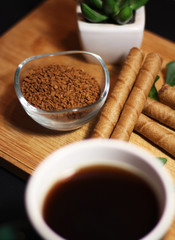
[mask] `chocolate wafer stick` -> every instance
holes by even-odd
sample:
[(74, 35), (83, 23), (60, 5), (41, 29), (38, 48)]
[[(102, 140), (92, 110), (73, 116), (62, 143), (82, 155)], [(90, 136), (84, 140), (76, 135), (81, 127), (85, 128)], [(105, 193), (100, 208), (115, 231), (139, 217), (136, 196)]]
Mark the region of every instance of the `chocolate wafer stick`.
[(174, 110), (166, 105), (160, 102), (150, 98), (151, 97), (148, 97), (145, 103), (144, 108), (142, 112), (146, 115), (152, 118), (153, 118), (161, 123), (162, 123), (167, 126), (171, 128), (175, 129), (175, 110)]
[(158, 53), (148, 53), (142, 67), (141, 68), (139, 73), (135, 84), (132, 90), (121, 114), (119, 121), (116, 126), (112, 134), (111, 138), (119, 139), (123, 140), (128, 141), (136, 123), (139, 116), (142, 111), (149, 92), (155, 80), (155, 79), (161, 68), (162, 60)]
[(141, 113), (135, 125), (134, 129), (139, 133), (145, 137), (158, 146), (159, 146), (166, 151), (172, 155), (175, 156), (175, 134), (171, 132), (162, 126), (158, 123), (148, 117)]
[(125, 62), (124, 63), (116, 83), (113, 90), (106, 103), (100, 115), (97, 123), (94, 129), (93, 130), (91, 137), (93, 138), (100, 137), (105, 138), (109, 138), (119, 118), (120, 113), (132, 87), (135, 81), (137, 75), (141, 66), (143, 59), (143, 55), (142, 51), (136, 48), (132, 48)]
[(161, 102), (167, 105), (173, 109), (175, 109), (175, 86), (171, 86), (167, 84), (164, 84), (161, 88), (158, 93), (159, 94), (159, 98)]

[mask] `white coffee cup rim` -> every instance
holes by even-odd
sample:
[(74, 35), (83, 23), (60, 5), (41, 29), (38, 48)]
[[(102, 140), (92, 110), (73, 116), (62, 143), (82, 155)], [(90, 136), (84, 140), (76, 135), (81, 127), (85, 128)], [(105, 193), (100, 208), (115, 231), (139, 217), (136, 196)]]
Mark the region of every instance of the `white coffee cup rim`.
[[(38, 210), (33, 197), (37, 189), (36, 184), (39, 177), (44, 178), (48, 168), (52, 165), (56, 164), (59, 160), (68, 154), (71, 156), (72, 152), (80, 151), (80, 149), (85, 149), (96, 148), (100, 146), (100, 148), (113, 148), (124, 151), (133, 155), (141, 157), (144, 162), (152, 168), (159, 177), (163, 185), (166, 196), (166, 208), (159, 222), (151, 232), (147, 235), (142, 238), (142, 240), (154, 240), (158, 239), (163, 236), (167, 231), (173, 221), (175, 209), (174, 202), (174, 193), (173, 182), (171, 177), (169, 173), (162, 165), (159, 160), (156, 160), (155, 157), (145, 150), (133, 144), (117, 140), (101, 139), (89, 139), (70, 144), (57, 150), (44, 159), (34, 172), (29, 181), (27, 185), (26, 191), (25, 198), (26, 207), (28, 215), (33, 225), (39, 233), (44, 239), (63, 240), (64, 238), (60, 237), (51, 230), (44, 221), (41, 216), (40, 212)], [(46, 237), (49, 236), (49, 238)]]

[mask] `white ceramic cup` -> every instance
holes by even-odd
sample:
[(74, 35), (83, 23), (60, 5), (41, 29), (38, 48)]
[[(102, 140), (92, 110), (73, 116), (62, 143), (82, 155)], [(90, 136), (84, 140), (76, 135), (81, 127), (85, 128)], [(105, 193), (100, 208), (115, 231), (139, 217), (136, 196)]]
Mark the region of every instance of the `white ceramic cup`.
[(152, 231), (142, 238), (142, 240), (157, 240), (163, 238), (163, 237), (172, 223), (174, 215), (174, 191), (173, 182), (168, 172), (157, 159), (144, 150), (132, 144), (116, 140), (90, 139), (74, 143), (66, 146), (54, 152), (43, 161), (36, 170), (29, 180), (26, 190), (25, 200), (27, 212), (30, 220), (36, 230), (41, 236), (43, 239), (52, 240), (62, 240), (63, 238), (54, 232), (44, 221), (42, 215), (42, 206), (49, 189), (60, 179), (65, 178), (73, 174), (79, 168), (87, 166), (100, 164), (110, 165), (118, 167), (125, 167), (131, 171), (137, 171), (152, 187), (157, 197), (161, 210), (162, 214), (157, 224)]

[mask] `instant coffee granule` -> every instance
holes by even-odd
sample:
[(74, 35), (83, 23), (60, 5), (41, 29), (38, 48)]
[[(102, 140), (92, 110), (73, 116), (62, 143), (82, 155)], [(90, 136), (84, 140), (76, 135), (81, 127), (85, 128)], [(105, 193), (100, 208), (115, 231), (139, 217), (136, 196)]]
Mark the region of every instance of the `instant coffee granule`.
[(88, 73), (81, 69), (76, 68), (71, 66), (51, 64), (51, 65), (40, 67), (29, 72), (27, 76), (23, 79), (22, 84), (21, 90), (24, 97), (30, 104), (40, 109), (49, 111), (70, 109), (82, 107), (89, 105), (95, 102), (99, 99), (101, 93), (99, 84), (94, 77), (89, 75)]

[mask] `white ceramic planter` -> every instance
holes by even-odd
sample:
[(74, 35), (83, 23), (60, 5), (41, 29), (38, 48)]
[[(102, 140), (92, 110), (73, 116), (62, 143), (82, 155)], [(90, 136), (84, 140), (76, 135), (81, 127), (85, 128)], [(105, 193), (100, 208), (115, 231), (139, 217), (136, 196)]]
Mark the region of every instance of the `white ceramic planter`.
[(140, 48), (142, 42), (144, 29), (145, 25), (145, 9), (146, 8), (142, 7), (136, 11), (135, 19), (134, 23), (127, 24), (123, 25), (110, 24), (106, 23), (89, 23), (85, 21), (82, 16), (80, 6), (78, 5), (76, 10), (77, 12), (77, 22), (79, 33), (81, 43), (83, 50), (92, 52), (100, 55), (107, 64), (122, 62), (127, 56), (129, 51), (132, 47), (136, 47)]

